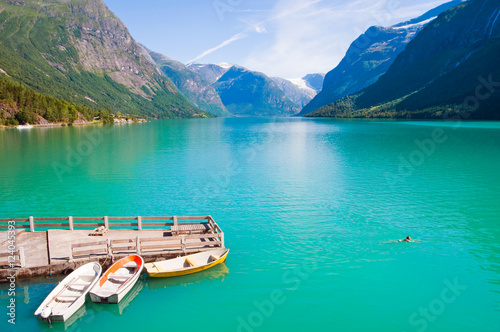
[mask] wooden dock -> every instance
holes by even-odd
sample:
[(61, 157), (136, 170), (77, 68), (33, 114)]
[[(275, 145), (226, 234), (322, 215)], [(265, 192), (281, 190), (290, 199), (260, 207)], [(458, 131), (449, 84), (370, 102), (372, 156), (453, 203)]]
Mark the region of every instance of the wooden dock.
[[(131, 254), (139, 254), (148, 262), (178, 257), (187, 254), (224, 247), (224, 233), (211, 216), (180, 217), (71, 217), (43, 218), (0, 219), (0, 281), (3, 281), (14, 272), (18, 279), (67, 273), (91, 261), (99, 261), (105, 269), (118, 259)], [(15, 248), (11, 245), (15, 228)], [(94, 231), (100, 227), (99, 233)]]

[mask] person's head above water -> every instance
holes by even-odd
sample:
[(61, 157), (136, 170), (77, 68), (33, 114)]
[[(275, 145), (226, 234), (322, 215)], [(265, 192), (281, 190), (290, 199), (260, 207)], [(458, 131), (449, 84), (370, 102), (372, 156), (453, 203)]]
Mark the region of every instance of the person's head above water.
[(406, 238), (401, 241), (405, 242), (413, 242), (413, 241), (410, 236), (407, 236)]

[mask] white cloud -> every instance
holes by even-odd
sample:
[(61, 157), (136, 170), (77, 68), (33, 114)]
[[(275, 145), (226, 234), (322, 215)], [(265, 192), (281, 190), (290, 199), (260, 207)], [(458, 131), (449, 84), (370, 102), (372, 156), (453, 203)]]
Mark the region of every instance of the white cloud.
[[(273, 11), (263, 11), (258, 14), (250, 12), (242, 15), (239, 19), (246, 28), (218, 45), (203, 52), (189, 62), (197, 61), (226, 47), (231, 47), (226, 54), (231, 54), (231, 50), (235, 41), (247, 39), (238, 44), (238, 48), (245, 48), (252, 51), (243, 59), (227, 59), (223, 60), (240, 64), (253, 70), (261, 71), (271, 76), (290, 78), (302, 77), (308, 73), (331, 71), (340, 61), (351, 43), (370, 26), (377, 25), (388, 26), (420, 15), (444, 2), (444, 0), (362, 0), (346, 1), (342, 0), (277, 0)], [(242, 8), (239, 12), (246, 13)]]
[(189, 63), (195, 62), (216, 51), (226, 46), (227, 46), (236, 41), (247, 37), (247, 33), (239, 33), (235, 35), (234, 35), (230, 38), (224, 41), (218, 45), (203, 52), (199, 55), (193, 59), (188, 62)]
[(343, 57), (350, 44), (369, 27), (373, 25), (389, 26), (398, 22), (421, 15), (427, 10), (437, 6), (445, 1), (427, 0), (422, 0), (416, 5), (413, 0), (358, 0), (350, 2), (338, 0), (331, 1), (289, 0), (279, 0), (276, 5), (274, 15), (267, 21), (273, 24), (274, 41), (271, 47), (256, 48), (241, 64), (252, 69), (261, 71), (273, 76), (288, 78), (301, 77), (308, 73), (319, 72), (326, 72), (334, 68)]
[(259, 26), (255, 26), (255, 31), (258, 33), (267, 33), (267, 31), (265, 27), (261, 26), (257, 25)]
[(299, 6), (292, 9), (288, 9), (280, 13), (276, 16), (272, 16), (265, 20), (257, 23), (251, 24), (242, 20), (244, 22), (249, 26), (245, 31), (239, 33), (224, 41), (218, 45), (203, 52), (187, 63), (189, 63), (197, 61), (216, 51), (220, 50), (224, 47), (229, 45), (235, 41), (248, 37), (248, 33), (253, 31), (260, 34), (267, 33), (267, 30), (263, 26), (265, 23), (275, 21), (284, 17), (285, 17), (311, 5), (323, 1), (321, 0), (309, 0)]

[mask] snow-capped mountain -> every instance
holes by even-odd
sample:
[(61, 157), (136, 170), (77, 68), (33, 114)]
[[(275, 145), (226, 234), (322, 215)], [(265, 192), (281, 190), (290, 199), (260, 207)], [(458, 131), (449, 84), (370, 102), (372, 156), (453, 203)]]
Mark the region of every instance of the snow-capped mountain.
[(314, 112), (309, 116), (348, 117), (386, 117), (410, 119), (439, 119), (456, 120), (463, 119), (500, 120), (500, 94), (494, 91), (500, 74), (499, 58), (500, 54), (500, 1), (471, 0), (463, 2), (439, 15), (435, 20), (427, 24), (423, 30), (414, 38), (398, 56), (384, 75), (379, 78), (377, 82), (354, 94), (345, 97)]
[(463, 2), (462, 0), (455, 0), (439, 6), (429, 11), (417, 18), (388, 27), (372, 26), (352, 43), (345, 56), (338, 66), (328, 73), (325, 77), (322, 91), (307, 105), (303, 109), (299, 115), (305, 115), (344, 97), (357, 92), (376, 82), (390, 67), (396, 58), (425, 26), (441, 13)]
[(312, 100), (317, 94), (320, 90), (323, 82), (324, 74), (309, 74), (302, 78), (290, 79), (284, 79), (276, 77), (272, 77), (272, 79), (285, 94), (289, 99), (302, 108)]
[(229, 63), (205, 64), (199, 63), (191, 63), (187, 65), (189, 69), (197, 73), (203, 77), (207, 81), (211, 84), (213, 84), (223, 76), (233, 65)]

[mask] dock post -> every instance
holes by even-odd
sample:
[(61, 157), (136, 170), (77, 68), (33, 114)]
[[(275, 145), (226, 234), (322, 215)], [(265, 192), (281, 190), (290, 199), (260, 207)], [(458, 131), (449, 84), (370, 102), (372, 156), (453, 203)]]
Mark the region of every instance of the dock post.
[(142, 217), (140, 216), (137, 217), (138, 225), (138, 230), (142, 230)]
[(44, 232), (46, 233), (47, 252), (48, 264), (49, 265), (51, 265), (51, 259), (50, 246), (49, 235), (49, 231)]
[(222, 248), (225, 248), (225, 246), (224, 233), (222, 233), (224, 232), (220, 233), (221, 242), (222, 246)]
[(136, 244), (137, 254), (140, 255), (141, 253), (140, 242), (140, 238), (138, 235), (136, 238)]
[(181, 235), (180, 238), (181, 248), (184, 254), (185, 254), (186, 247), (185, 242), (186, 244), (185, 239), (185, 235)]
[(104, 219), (104, 227), (108, 229), (109, 229), (109, 220), (108, 216), (105, 216)]
[(73, 255), (72, 246), (73, 245), (69, 244), (69, 260), (70, 262), (73, 261)]
[(178, 224), (177, 220), (177, 216), (174, 216), (173, 219), (174, 226), (177, 226), (177, 222)]
[(107, 239), (108, 255), (111, 257), (113, 257), (112, 249), (111, 244), (111, 239), (109, 238)]
[(29, 217), (30, 231), (30, 232), (34, 232), (35, 231), (34, 222), (34, 218), (35, 217), (31, 216)]
[(19, 250), (20, 263), (22, 268), (26, 267), (25, 257), (24, 252), (24, 248), (22, 247), (20, 247)]
[(71, 216), (68, 217), (69, 225), (69, 230), (74, 230), (73, 217)]

